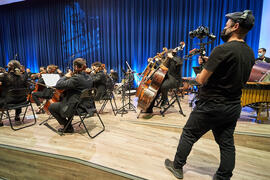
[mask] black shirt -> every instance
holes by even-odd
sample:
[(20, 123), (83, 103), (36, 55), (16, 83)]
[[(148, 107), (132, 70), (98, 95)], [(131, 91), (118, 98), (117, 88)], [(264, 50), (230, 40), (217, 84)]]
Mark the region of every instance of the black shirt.
[[(81, 92), (85, 89), (91, 89), (93, 85), (92, 77), (84, 72), (79, 72), (81, 73), (75, 74), (72, 77), (68, 78), (64, 76), (59, 79), (56, 85), (57, 90), (58, 89), (65, 90), (63, 94), (64, 96), (61, 102), (61, 107), (59, 113), (62, 117), (71, 117), (71, 116), (74, 112), (76, 105), (76, 103), (80, 101), (80, 96)], [(84, 103), (86, 103), (88, 107), (92, 106), (92, 102), (90, 100), (86, 102)]]
[(181, 82), (182, 78), (182, 63), (183, 63), (181, 58), (176, 56), (173, 57), (173, 58), (169, 60), (168, 67), (168, 75), (173, 77), (179, 82)]
[(92, 74), (91, 76), (93, 80), (94, 86), (94, 87), (98, 88), (98, 86), (103, 85), (105, 86), (106, 84), (106, 76), (104, 72), (105, 71), (100, 71), (95, 74)]
[(261, 60), (261, 58), (257, 58), (256, 61), (259, 60), (269, 63), (270, 63), (270, 58), (266, 57), (262, 58)]
[(15, 97), (17, 96), (12, 97), (6, 96), (9, 90), (14, 89), (24, 88), (28, 88), (29, 84), (28, 84), (26, 76), (22, 75), (24, 74), (18, 75), (17, 75), (12, 72), (8, 73), (5, 73), (1, 74), (0, 79), (0, 80), (2, 83), (1, 87), (2, 91), (1, 96), (2, 96), (0, 100), (0, 106), (4, 104), (2, 103), (18, 103), (22, 102), (26, 100), (26, 98), (25, 96)]
[(233, 41), (217, 46), (211, 53), (209, 58), (207, 62), (204, 67), (207, 70), (213, 72), (206, 83), (201, 87), (200, 92), (200, 99), (209, 99), (217, 101), (226, 102), (233, 102), (240, 103), (241, 96), (242, 92), (241, 90), (246, 83), (249, 78), (252, 67), (255, 63), (255, 59), (253, 51), (245, 42)]

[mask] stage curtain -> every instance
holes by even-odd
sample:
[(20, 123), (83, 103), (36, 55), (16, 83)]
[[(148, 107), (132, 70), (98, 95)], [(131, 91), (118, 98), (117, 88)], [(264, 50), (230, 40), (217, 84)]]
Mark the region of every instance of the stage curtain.
[[(210, 32), (216, 35), (217, 39), (211, 44), (206, 47), (207, 55), (209, 55), (212, 49), (223, 42), (220, 39), (220, 33), (224, 27), (226, 22), (225, 14), (230, 12), (241, 11), (248, 9), (252, 10), (256, 19), (254, 29), (247, 35), (246, 40), (247, 44), (252, 47), (256, 55), (258, 49), (263, 0), (78, 0), (74, 1), (62, 0), (42, 0), (36, 1), (30, 0), (30, 1), (0, 6), (0, 66), (5, 66), (10, 59), (19, 59), (21, 63), (32, 69), (32, 71), (38, 71), (38, 66), (45, 66), (49, 64), (57, 64), (64, 72), (67, 67), (72, 67), (72, 60), (77, 57), (82, 57), (86, 59), (89, 65), (96, 61), (100, 61), (106, 65), (107, 69), (114, 69), (122, 74), (121, 70), (127, 71), (126, 62), (138, 73), (143, 71), (147, 64), (147, 59), (156, 55), (157, 52), (161, 52), (163, 47), (174, 48), (183, 40), (186, 44), (185, 50), (179, 52), (179, 56), (184, 57), (192, 48), (198, 48), (199, 39), (190, 39), (189, 32), (201, 25), (209, 27)], [(188, 60), (185, 60), (183, 66), (183, 76), (195, 76), (192, 67), (198, 65), (197, 60), (198, 55)]]

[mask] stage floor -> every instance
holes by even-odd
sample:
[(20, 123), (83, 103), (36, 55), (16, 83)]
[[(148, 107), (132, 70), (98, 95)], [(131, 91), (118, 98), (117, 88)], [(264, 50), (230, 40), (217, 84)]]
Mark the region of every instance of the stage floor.
[[(18, 131), (12, 131), (7, 120), (4, 120), (4, 127), (0, 127), (0, 144), (5, 145), (39, 151), (43, 153), (62, 155), (72, 158), (76, 158), (112, 169), (116, 171), (133, 175), (143, 179), (163, 180), (172, 179), (176, 179), (164, 166), (164, 160), (167, 158), (173, 159), (181, 133), (181, 129), (184, 125), (191, 111), (188, 101), (187, 96), (180, 102), (186, 117), (179, 114), (178, 109), (176, 105), (167, 112), (163, 118), (159, 113), (159, 109), (154, 109), (155, 112), (153, 116), (147, 116), (143, 114), (137, 119), (137, 113), (130, 111), (127, 114), (114, 116), (109, 103), (101, 115), (101, 117), (107, 129), (94, 139), (90, 139), (85, 132), (76, 125), (74, 134), (68, 134), (60, 136), (43, 125), (39, 127), (38, 123), (46, 119), (49, 115), (38, 115), (37, 121), (37, 125)], [(262, 180), (266, 180), (270, 179), (269, 167), (270, 157), (269, 149), (270, 145), (270, 126), (268, 122), (261, 124), (255, 122), (247, 116), (254, 113), (243, 111), (242, 115), (237, 125), (236, 132), (236, 165), (232, 179), (237, 180), (252, 180), (257, 179)], [(218, 167), (219, 161), (219, 149), (210, 132), (194, 145), (193, 149), (184, 168), (184, 179), (197, 180), (210, 180)], [(51, 126), (58, 128), (57, 121), (53, 119), (48, 121)], [(94, 117), (87, 125), (91, 128), (96, 126)], [(121, 107), (121, 102), (118, 96), (117, 103)], [(102, 106), (98, 102), (97, 107)], [(246, 141), (244, 143), (237, 141)], [(256, 147), (259, 142), (260, 146)]]

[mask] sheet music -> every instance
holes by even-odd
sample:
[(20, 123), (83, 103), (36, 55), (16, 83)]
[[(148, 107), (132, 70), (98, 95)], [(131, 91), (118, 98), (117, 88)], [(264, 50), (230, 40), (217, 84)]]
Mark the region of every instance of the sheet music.
[(42, 77), (45, 83), (45, 85), (50, 86), (52, 87), (56, 85), (57, 81), (60, 79), (60, 75), (58, 74), (42, 74)]

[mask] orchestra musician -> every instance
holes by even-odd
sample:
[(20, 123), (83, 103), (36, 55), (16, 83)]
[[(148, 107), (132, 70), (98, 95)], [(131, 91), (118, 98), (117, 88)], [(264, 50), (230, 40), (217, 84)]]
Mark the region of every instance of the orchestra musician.
[(26, 71), (28, 80), (29, 79), (31, 79), (32, 72), (31, 72), (30, 68), (27, 68)]
[(181, 85), (182, 81), (182, 60), (181, 58), (177, 56), (177, 51), (175, 50), (168, 50), (168, 52), (166, 56), (164, 57), (165, 59), (167, 55), (168, 60), (168, 64), (167, 65), (168, 71), (162, 83), (158, 92), (157, 93), (156, 97), (152, 102), (146, 111), (146, 113), (153, 113), (153, 109), (155, 101), (158, 97), (158, 96), (161, 92), (161, 106), (165, 106), (168, 101), (168, 91), (173, 88), (179, 87)]
[(90, 74), (91, 74), (92, 70), (91, 68), (86, 68), (85, 73)]
[(23, 65), (21, 65), (21, 69), (20, 67), (21, 73), (26, 77), (24, 78), (28, 79), (28, 74), (25, 69), (25, 66)]
[[(61, 126), (62, 124), (65, 128), (65, 126), (67, 123), (68, 118), (72, 116), (75, 111), (75, 108), (74, 110), (76, 104), (79, 100), (82, 90), (92, 88), (93, 82), (91, 76), (87, 74), (84, 72), (86, 68), (86, 60), (82, 58), (77, 58), (73, 61), (73, 65), (74, 73), (70, 72), (69, 72), (64, 76), (57, 82), (56, 87), (57, 89), (64, 90), (64, 94), (63, 98), (60, 102), (56, 102), (50, 105), (49, 108), (50, 113), (54, 116)], [(85, 105), (87, 106), (85, 107), (93, 108), (95, 102), (91, 101), (87, 101)], [(65, 133), (70, 133), (74, 132), (74, 130), (71, 124), (67, 127)], [(57, 131), (62, 132), (64, 128), (61, 128)]]
[[(5, 104), (13, 104), (20, 103), (26, 101), (27, 96), (18, 97), (14, 98), (6, 95), (9, 90), (19, 88), (28, 88), (28, 84), (26, 76), (24, 76), (21, 72), (21, 65), (19, 61), (15, 60), (11, 60), (8, 64), (8, 72), (0, 73), (0, 86), (2, 90), (2, 95), (0, 101), (0, 107), (1, 107)], [(16, 124), (20, 124), (20, 118), (21, 108), (15, 110), (15, 122)], [(4, 123), (0, 122), (0, 126), (3, 126), (3, 124)]]
[(100, 62), (94, 62), (92, 65), (92, 70), (93, 70), (91, 74), (93, 81), (93, 86), (97, 89), (97, 93), (95, 97), (95, 100), (98, 101), (102, 99), (102, 98), (106, 93), (106, 76), (104, 72), (104, 68)]
[(32, 94), (32, 98), (38, 107), (38, 111), (35, 113), (39, 114), (44, 113), (46, 112), (42, 109), (41, 103), (39, 99), (39, 98), (50, 99), (52, 97), (53, 93), (53, 89), (49, 87), (46, 86), (44, 81), (42, 77), (42, 74), (48, 73), (49, 74), (57, 73), (56, 71), (58, 68), (58, 66), (54, 65), (48, 65), (47, 68), (47, 72), (45, 69), (41, 68), (39, 69), (42, 71), (35, 76), (39, 78), (37, 84), (38, 82), (38, 86), (42, 87), (38, 89), (42, 89), (40, 91), (34, 92)]
[(245, 36), (253, 27), (255, 19), (250, 10), (246, 10), (243, 12), (236, 12), (225, 15), (228, 19), (225, 27), (221, 33), (221, 37), (225, 44), (220, 45), (213, 49), (202, 70), (196, 77), (196, 81), (201, 85), (199, 95), (199, 99), (196, 103), (196, 106), (191, 113), (183, 129), (173, 162), (168, 159), (165, 160), (165, 165), (177, 178), (182, 179), (183, 177), (183, 167), (186, 163), (187, 158), (191, 151), (193, 144), (201, 138), (206, 133), (210, 130), (212, 130), (216, 143), (219, 145), (220, 153), (220, 165), (213, 177), (214, 180), (228, 180), (233, 176), (232, 172), (235, 166), (235, 153), (234, 138), (233, 136), (237, 121), (240, 115), (241, 109), (241, 99), (242, 89), (249, 78), (250, 73), (255, 61), (253, 50), (248, 46), (244, 40)]
[(1, 67), (0, 68), (0, 73), (5, 73), (6, 72), (5, 68)]
[(114, 71), (116, 70), (112, 69), (110, 70), (110, 74), (109, 74), (112, 79), (113, 79), (114, 83), (117, 83), (118, 81), (118, 73)]

